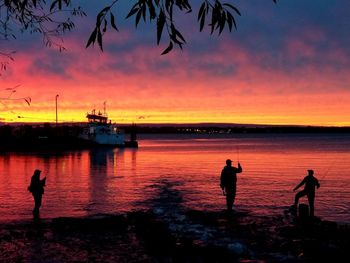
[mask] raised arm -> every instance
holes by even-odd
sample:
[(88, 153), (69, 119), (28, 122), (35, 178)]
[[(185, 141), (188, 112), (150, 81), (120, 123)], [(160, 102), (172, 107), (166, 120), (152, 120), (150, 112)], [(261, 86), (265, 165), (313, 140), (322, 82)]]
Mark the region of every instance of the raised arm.
[(239, 162), (238, 165), (238, 167), (235, 172), (238, 173), (242, 173), (242, 171), (243, 171), (241, 166)]

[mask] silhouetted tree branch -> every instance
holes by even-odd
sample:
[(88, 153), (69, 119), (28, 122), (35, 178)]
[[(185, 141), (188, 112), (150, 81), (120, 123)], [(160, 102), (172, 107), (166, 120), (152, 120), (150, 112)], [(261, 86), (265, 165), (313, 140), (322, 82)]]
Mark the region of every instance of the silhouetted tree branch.
[[(192, 13), (192, 4), (195, 1), (187, 0), (134, 0), (135, 3), (127, 15), (126, 19), (133, 17), (137, 28), (141, 20), (148, 22), (156, 21), (157, 43), (158, 46), (164, 32), (166, 32), (169, 44), (162, 54), (165, 54), (171, 51), (176, 44), (181, 50), (186, 41), (176, 24), (176, 18), (174, 14), (175, 9), (187, 14)], [(199, 24), (199, 32), (203, 31), (204, 27), (208, 26), (212, 35), (215, 31), (220, 35), (226, 27), (231, 32), (233, 28), (237, 29), (236, 17), (241, 15), (237, 7), (230, 3), (233, 1), (211, 0), (202, 0), (196, 16)], [(89, 38), (86, 47), (93, 45), (96, 41), (102, 51), (103, 49), (103, 36), (106, 32), (109, 24), (114, 30), (118, 31), (113, 10), (120, 0), (113, 0), (111, 4), (103, 8), (98, 14), (96, 18), (96, 25)], [(271, 0), (276, 3), (278, 0)]]
[(0, 56), (3, 60), (0, 61), (0, 75), (1, 77), (1, 72), (5, 70), (6, 70), (7, 67), (9, 63), (9, 61), (13, 61), (14, 60), (13, 55), (15, 53), (14, 51), (9, 53), (0, 52)]
[[(30, 107), (31, 102), (31, 98), (27, 96), (25, 97), (13, 97), (13, 93), (14, 94), (18, 91), (15, 89), (21, 85), (17, 85), (16, 87), (10, 88), (0, 89), (0, 105), (2, 105), (3, 106), (5, 110), (9, 110), (12, 114), (17, 114), (8, 107), (6, 102), (13, 101), (25, 101)], [(2, 96), (5, 95), (4, 97)], [(3, 94), (4, 93), (6, 94)]]
[(44, 0), (0, 0), (0, 34), (1, 40), (16, 39), (16, 33), (21, 32), (38, 33), (42, 35), (43, 39), (43, 43), (47, 46), (57, 46), (61, 52), (64, 48), (63, 45), (58, 41), (57, 41), (64, 32), (72, 30), (75, 26), (71, 19), (72, 16), (87, 16), (80, 7), (71, 7), (71, 0), (52, 0), (50, 5)]
[[(165, 33), (169, 43), (162, 53), (165, 54), (172, 50), (174, 46), (178, 46), (181, 50), (186, 41), (184, 37), (177, 25), (178, 14), (176, 11), (192, 15), (194, 16), (199, 24), (199, 31), (203, 31), (204, 27), (208, 27), (211, 34), (216, 32), (220, 35), (226, 27), (230, 32), (237, 27), (236, 18), (241, 15), (239, 9), (229, 0), (196, 0), (198, 11), (194, 14), (192, 7), (194, 0), (129, 0), (133, 5), (127, 14), (125, 14), (125, 19), (134, 18), (136, 27), (138, 27), (142, 19), (146, 23), (156, 21), (156, 42), (159, 46), (162, 37)], [(74, 6), (74, 0), (0, 0), (0, 40), (16, 39), (16, 33), (21, 32), (38, 33), (42, 35), (45, 46), (57, 46), (61, 52), (65, 47), (61, 44), (61, 37), (66, 31), (70, 31), (76, 26), (71, 18), (75, 16), (82, 17), (87, 15), (80, 6)], [(110, 4), (102, 8), (98, 13), (96, 17), (96, 23), (85, 47), (93, 46), (96, 42), (102, 51), (103, 49), (103, 37), (109, 28), (118, 31), (115, 13), (119, 14), (121, 9), (116, 8), (121, 1), (117, 0), (110, 0)], [(276, 3), (278, 0), (269, 0)]]

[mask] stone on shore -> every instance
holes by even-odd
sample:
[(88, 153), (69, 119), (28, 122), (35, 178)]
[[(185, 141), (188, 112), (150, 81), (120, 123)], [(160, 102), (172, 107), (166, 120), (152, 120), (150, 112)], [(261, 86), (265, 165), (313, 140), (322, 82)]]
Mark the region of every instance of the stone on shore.
[(184, 262), (326, 262), (349, 262), (348, 249), (350, 245), (350, 225), (340, 225), (336, 223), (317, 219), (301, 221), (283, 216), (261, 216), (253, 215), (246, 211), (228, 213), (224, 212), (186, 211), (180, 215), (175, 214), (174, 219), (156, 211), (150, 210), (114, 215), (98, 215), (80, 218), (61, 217), (50, 220), (2, 224), (0, 228), (0, 262), (7, 262)]

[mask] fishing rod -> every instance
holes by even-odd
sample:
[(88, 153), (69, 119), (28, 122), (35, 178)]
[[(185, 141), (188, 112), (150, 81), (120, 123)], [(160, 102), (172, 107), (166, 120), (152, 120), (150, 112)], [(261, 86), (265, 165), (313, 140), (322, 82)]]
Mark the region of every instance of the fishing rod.
[(333, 168), (335, 164), (334, 163), (330, 165), (329, 165), (325, 173), (320, 177), (320, 181), (323, 181), (324, 179), (328, 174), (331, 168)]

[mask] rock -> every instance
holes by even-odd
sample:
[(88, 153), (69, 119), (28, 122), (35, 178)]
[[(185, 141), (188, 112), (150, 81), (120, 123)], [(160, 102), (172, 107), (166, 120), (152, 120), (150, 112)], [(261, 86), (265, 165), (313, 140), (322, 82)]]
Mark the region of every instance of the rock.
[(227, 245), (227, 248), (234, 253), (238, 255), (240, 255), (244, 254), (247, 249), (246, 248), (244, 245), (238, 242), (234, 242), (236, 243), (231, 243)]

